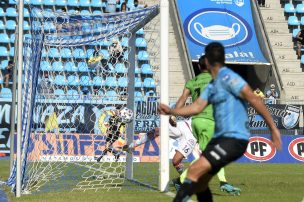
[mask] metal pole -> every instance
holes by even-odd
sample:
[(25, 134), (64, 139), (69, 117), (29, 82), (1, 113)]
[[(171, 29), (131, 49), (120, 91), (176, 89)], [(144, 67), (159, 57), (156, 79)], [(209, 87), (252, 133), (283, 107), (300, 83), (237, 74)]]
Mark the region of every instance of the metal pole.
[(23, 0), (19, 0), (19, 6), (18, 10), (19, 15), (18, 20), (18, 98), (17, 103), (18, 107), (17, 126), (17, 146), (16, 144), (17, 149), (16, 168), (16, 197), (20, 197), (21, 195), (21, 145), (22, 125), (22, 113), (21, 115), (22, 109), (22, 76), (23, 56), (23, 17), (24, 2)]
[[(160, 71), (161, 76), (160, 89), (160, 99), (161, 103), (168, 104), (169, 102), (169, 94), (168, 90), (169, 86), (169, 72), (168, 68), (169, 62), (168, 63), (169, 35), (169, 0), (161, 0), (160, 5), (160, 39), (160, 51), (161, 55), (160, 64)], [(163, 114), (160, 118), (160, 174), (159, 187), (160, 191), (164, 192), (168, 190), (169, 178), (169, 141), (168, 116), (163, 116)]]
[(15, 122), (16, 104), (16, 94), (17, 76), (17, 65), (16, 65), (18, 62), (17, 56), (18, 52), (18, 48), (17, 44), (18, 40), (18, 25), (15, 34), (16, 37), (14, 43), (14, 48), (15, 46), (14, 53), (14, 60), (13, 77), (12, 96), (11, 110), (10, 129), (10, 174), (12, 171), (14, 159), (14, 142), (15, 126)]
[[(132, 122), (128, 124), (127, 131), (127, 143), (128, 145), (133, 142), (134, 136), (134, 124), (135, 116), (136, 116), (134, 108), (134, 103), (135, 79), (135, 65), (136, 67), (135, 58), (135, 37), (136, 39), (135, 33), (131, 33), (133, 34), (129, 40), (129, 47), (131, 47), (129, 55), (128, 79), (128, 87), (127, 92), (128, 94), (127, 107), (133, 111), (134, 115), (133, 121)], [(133, 179), (133, 154), (131, 153), (127, 153), (126, 164), (126, 178), (129, 179)]]

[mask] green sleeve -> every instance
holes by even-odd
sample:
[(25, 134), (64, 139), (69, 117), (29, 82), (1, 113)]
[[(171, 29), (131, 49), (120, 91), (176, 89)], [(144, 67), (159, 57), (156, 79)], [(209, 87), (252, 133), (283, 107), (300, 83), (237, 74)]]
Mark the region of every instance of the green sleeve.
[(192, 90), (193, 86), (192, 80), (188, 80), (185, 85), (185, 89), (186, 88), (190, 90)]

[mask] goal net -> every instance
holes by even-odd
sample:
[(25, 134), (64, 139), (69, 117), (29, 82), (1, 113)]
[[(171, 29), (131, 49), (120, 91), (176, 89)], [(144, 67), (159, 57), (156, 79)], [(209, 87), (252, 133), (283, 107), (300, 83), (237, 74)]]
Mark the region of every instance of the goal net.
[[(158, 94), (159, 47), (159, 7), (157, 3), (150, 2), (149, 7), (129, 12), (109, 14), (91, 15), (71, 14), (38, 8), (31, 8), (31, 34), (25, 36), (24, 47), (24, 71), (22, 119), (22, 170), (21, 181), (23, 193), (33, 193), (41, 191), (51, 191), (70, 190), (74, 191), (103, 190), (130, 188), (135, 184), (156, 187), (158, 183), (159, 141), (158, 139), (141, 146), (128, 154), (122, 150), (123, 145), (130, 143), (142, 133), (149, 131), (157, 126), (156, 102)], [(134, 111), (134, 118), (132, 122), (126, 123), (121, 120), (118, 115), (125, 106)], [(14, 165), (8, 184), (15, 186), (16, 167)]]

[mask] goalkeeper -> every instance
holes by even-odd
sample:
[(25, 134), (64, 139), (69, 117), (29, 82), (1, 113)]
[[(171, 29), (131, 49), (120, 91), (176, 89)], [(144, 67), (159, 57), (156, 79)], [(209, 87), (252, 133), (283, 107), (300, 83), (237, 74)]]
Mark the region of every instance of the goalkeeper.
[(107, 112), (107, 115), (104, 120), (104, 125), (107, 126), (107, 132), (106, 130), (107, 135), (106, 140), (106, 145), (104, 150), (103, 150), (101, 155), (97, 158), (96, 157), (97, 162), (100, 162), (103, 157), (103, 156), (107, 154), (107, 152), (111, 152), (114, 156), (115, 157), (115, 161), (118, 161), (120, 156), (121, 152), (113, 148), (113, 143), (119, 139), (125, 131), (126, 125), (126, 123), (128, 123), (132, 120), (133, 116), (133, 111), (125, 107), (124, 108), (120, 110), (118, 109)]
[[(192, 129), (194, 137), (196, 138), (199, 145), (201, 151), (204, 151), (207, 145), (213, 136), (214, 130), (215, 125), (213, 115), (213, 110), (210, 104), (204, 111), (192, 117)], [(187, 82), (184, 89), (182, 94), (178, 100), (176, 104), (176, 108), (181, 108), (185, 105), (186, 101), (191, 94), (193, 103), (197, 98), (199, 98), (201, 93), (207, 86), (212, 79), (210, 74), (208, 73), (205, 62), (205, 56), (201, 56), (198, 63), (198, 66), (201, 72), (198, 76), (188, 81)], [(225, 177), (224, 167), (217, 173), (220, 183), (220, 189), (229, 193), (234, 194), (240, 194), (240, 189), (229, 184)], [(185, 172), (179, 179), (172, 180), (175, 187), (179, 187), (180, 181), (183, 181), (186, 176)]]

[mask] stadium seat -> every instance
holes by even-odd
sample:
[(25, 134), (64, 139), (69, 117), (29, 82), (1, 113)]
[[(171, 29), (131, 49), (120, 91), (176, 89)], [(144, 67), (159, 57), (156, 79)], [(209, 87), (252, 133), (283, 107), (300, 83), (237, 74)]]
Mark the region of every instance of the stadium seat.
[(144, 35), (144, 29), (142, 28), (140, 29), (135, 33), (138, 35)]
[(11, 34), (9, 40), (10, 38), (10, 43), (14, 43), (15, 41), (15, 34)]
[(144, 74), (153, 74), (153, 72), (151, 66), (152, 65), (147, 64), (143, 64), (141, 67), (143, 75)]
[(304, 4), (298, 4), (296, 7), (296, 12), (302, 14), (304, 13)]
[(102, 13), (102, 11), (98, 10), (94, 10), (93, 13), (95, 15), (101, 15)]
[(74, 59), (75, 58), (79, 58), (83, 59), (86, 58), (86, 55), (83, 49), (76, 48), (73, 52)]
[(92, 13), (88, 10), (81, 10), (80, 14), (83, 15), (90, 15)]
[(120, 77), (118, 80), (118, 85), (119, 87), (123, 87), (124, 88), (128, 86), (128, 79), (125, 77)]
[(299, 19), (295, 16), (289, 16), (288, 19), (288, 25), (293, 26), (297, 26), (301, 23), (297, 20)]
[(140, 78), (139, 77), (135, 77), (135, 88), (141, 88), (142, 86), (142, 82)]
[(0, 36), (0, 43), (10, 43), (10, 39), (6, 33), (1, 33)]
[(79, 3), (81, 7), (90, 7), (91, 3), (90, 0), (80, 0), (80, 2)]
[(304, 16), (302, 16), (300, 21), (300, 25), (304, 25)]
[(76, 66), (74, 62), (66, 62), (64, 66), (64, 70), (68, 72), (78, 72), (78, 68)]
[(30, 0), (31, 4), (36, 5), (43, 5), (44, 1), (43, 3), (43, 0), (31, 0), (31, 2)]
[(103, 40), (99, 42), (96, 44), (102, 46), (107, 47), (111, 45), (111, 42), (107, 40)]
[(97, 7), (98, 8), (102, 7), (102, 1), (98, 0), (91, 0), (91, 6), (93, 7)]
[(66, 6), (68, 4), (67, 0), (56, 0), (56, 2), (55, 2), (57, 6)]
[(79, 62), (78, 65), (78, 71), (81, 72), (89, 72), (90, 70), (86, 62)]
[(72, 9), (70, 9), (66, 12), (70, 15), (72, 15), (76, 14), (76, 10)]
[(44, 3), (43, 4), (47, 6), (52, 6), (56, 5), (56, 1), (54, 0), (44, 0)]
[(56, 28), (53, 22), (47, 21), (44, 23), (44, 30), (47, 30), (48, 32), (54, 30), (56, 30)]
[(304, 64), (304, 55), (302, 55), (301, 58), (301, 64)]
[(145, 88), (155, 88), (156, 86), (155, 82), (153, 78), (146, 78), (145, 77), (144, 82), (143, 84)]
[(0, 97), (3, 98), (11, 98), (12, 96), (12, 91), (8, 88), (2, 88), (1, 90)]
[(292, 14), (296, 12), (296, 11), (293, 4), (287, 3), (289, 4), (285, 4), (284, 8), (284, 12), (287, 13)]
[(135, 91), (134, 96), (136, 97), (134, 98), (136, 102), (143, 101), (144, 101), (144, 99), (143, 94), (139, 91)]
[(129, 39), (127, 37), (123, 37), (121, 41), (122, 48), (123, 47), (128, 47), (129, 43), (128, 45), (129, 42)]
[(82, 86), (91, 86), (92, 83), (89, 76), (81, 76), (80, 79), (80, 83), (78, 83)]
[(101, 77), (97, 76), (96, 75), (93, 79), (93, 86), (102, 86), (103, 82), (103, 79)]
[(147, 48), (147, 43), (145, 39), (141, 37), (137, 38), (136, 37), (136, 41), (135, 44), (137, 48)]
[(74, 75), (70, 75), (69, 77), (68, 75), (67, 81), (68, 85), (73, 86), (78, 86), (80, 84), (79, 77)]
[(139, 51), (138, 54), (138, 60), (141, 61), (148, 61), (149, 59), (149, 55), (147, 51)]
[[(295, 38), (301, 29), (294, 29), (292, 33), (293, 38)], [(302, 23), (302, 18), (301, 21)]]
[(10, 7), (6, 9), (6, 16), (11, 17), (17, 17), (18, 15), (18, 14), (15, 8)]
[(66, 96), (63, 90), (61, 89), (56, 89), (54, 92), (54, 94), (57, 98), (62, 100), (67, 98), (66, 97)]
[(64, 71), (64, 67), (62, 63), (63, 62), (57, 61), (55, 62), (53, 62), (52, 65), (52, 69), (53, 71), (57, 71), (61, 72)]
[(9, 53), (6, 47), (0, 46), (0, 56), (9, 56)]
[(62, 58), (71, 58), (72, 57), (72, 53), (70, 49), (68, 48), (63, 48), (60, 50), (60, 54)]
[(115, 72), (118, 73), (124, 73), (122, 74), (127, 73), (127, 69), (123, 63), (117, 63), (115, 66)]
[(66, 5), (71, 6), (75, 6), (75, 7), (79, 5), (79, 1), (77, 0), (68, 0), (68, 4)]
[(24, 8), (24, 17), (30, 17), (29, 10), (26, 8)]
[(93, 55), (95, 51), (94, 49), (87, 49), (86, 52), (87, 58), (91, 58)]
[(56, 75), (55, 80), (54, 78), (54, 83), (57, 85), (67, 85), (67, 81), (65, 77), (66, 76), (60, 75)]
[(13, 56), (12, 57), (15, 55), (15, 51), (14, 47), (11, 47), (9, 51), (9, 56)]
[(8, 20), (6, 23), (6, 28), (9, 30), (15, 30), (16, 28), (16, 22), (13, 20)]
[(106, 95), (104, 99), (106, 101), (117, 101), (118, 100), (118, 96), (116, 92), (112, 90), (109, 91), (108, 92), (107, 90)]
[(108, 51), (104, 49), (103, 49), (99, 51), (99, 54), (104, 56), (102, 57), (107, 60), (110, 59), (110, 55)]
[(3, 8), (0, 7), (0, 17), (1, 17), (5, 16), (5, 12), (4, 12)]
[(128, 61), (129, 52), (128, 51), (124, 51), (123, 59), (124, 61)]
[(27, 31), (30, 30), (30, 26), (28, 21), (24, 21), (23, 28), (23, 30)]
[(47, 61), (42, 61), (40, 64), (40, 69), (43, 71), (51, 71), (52, 69), (50, 63)]
[(105, 86), (110, 87), (117, 87), (118, 85), (117, 86), (117, 81), (115, 77), (107, 77), (105, 82)]
[(0, 65), (0, 69), (2, 69), (2, 70), (6, 68), (8, 65), (8, 60), (2, 60), (1, 64)]
[(4, 30), (5, 28), (5, 26), (2, 20), (0, 20), (0, 30)]
[(48, 51), (48, 55), (49, 57), (58, 58), (60, 57), (60, 54), (57, 48), (50, 48)]
[(71, 89), (67, 91), (67, 98), (71, 100), (78, 100), (79, 98), (79, 94), (77, 90)]
[(140, 68), (136, 66), (135, 69), (135, 74), (140, 74), (141, 72), (141, 68)]

